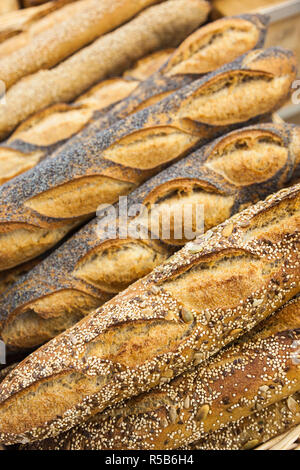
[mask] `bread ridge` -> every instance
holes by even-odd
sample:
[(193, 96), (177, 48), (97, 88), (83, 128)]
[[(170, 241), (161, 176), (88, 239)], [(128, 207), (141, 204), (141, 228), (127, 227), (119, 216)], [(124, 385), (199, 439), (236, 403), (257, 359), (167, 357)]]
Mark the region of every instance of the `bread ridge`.
[[(174, 45), (174, 32), (176, 28), (177, 44), (206, 19), (208, 12), (208, 4), (203, 0), (191, 0), (187, 3), (183, 0), (164, 0), (163, 2), (148, 8), (130, 21), (111, 32), (97, 39), (91, 44), (78, 51), (51, 69), (42, 69), (35, 73), (24, 77), (7, 90), (6, 97), (6, 104), (0, 115), (0, 138), (4, 139), (19, 123), (38, 111), (46, 107), (59, 102), (70, 102), (89, 88), (101, 80), (113, 75), (118, 75), (128, 68), (131, 64), (146, 54), (159, 49), (163, 38), (167, 47), (170, 39), (170, 45)], [(168, 12), (170, 23), (166, 21), (166, 12)], [(17, 100), (19, 106), (15, 107)]]
[[(278, 48), (273, 48), (263, 51), (254, 51), (181, 89), (155, 105), (149, 107), (117, 123), (105, 131), (98, 131), (92, 124), (62, 148), (54, 157), (43, 162), (35, 168), (0, 187), (1, 200), (6, 202), (0, 208), (0, 250), (0, 270), (8, 269), (39, 255), (58, 242), (72, 228), (86, 217), (91, 217), (100, 203), (112, 203), (166, 166), (222, 133), (263, 118), (281, 104), (289, 94), (295, 71), (293, 54)], [(199, 114), (209, 103), (203, 99), (203, 93), (210, 96), (216, 102), (216, 86), (225, 92), (229, 81), (232, 85), (230, 96), (224, 92), (223, 109), (218, 99), (218, 110), (212, 112), (211, 119), (203, 121)], [(236, 109), (235, 98), (241, 92), (246, 101)], [(252, 87), (257, 85), (264, 99), (257, 92), (257, 98), (250, 93)], [(14, 240), (14, 249), (9, 253), (11, 236)], [(233, 108), (228, 121), (227, 116), (229, 105)], [(132, 150), (131, 156), (125, 150), (129, 145)], [(202, 107), (197, 105), (197, 96), (202, 102)], [(96, 179), (98, 188), (99, 194), (94, 190)], [(43, 237), (44, 246), (38, 241)], [(164, 146), (158, 145), (161, 138)], [(249, 98), (253, 104), (249, 109)], [(242, 108), (246, 114), (241, 116)], [(99, 184), (100, 180), (108, 185)], [(84, 194), (82, 186), (87, 188)], [(268, 89), (271, 96), (267, 97)]]
[[(146, 277), (133, 285), (67, 331), (54, 339), (26, 358), (0, 386), (0, 441), (11, 443), (52, 437), (71, 428), (111, 405), (155, 387), (162, 379), (165, 384), (195, 364), (199, 364), (248, 331), (300, 292), (299, 250), (300, 184), (273, 195), (228, 220), (185, 247)], [(67, 386), (67, 394), (63, 394), (63, 386)]]
[[(98, 87), (107, 87), (107, 93), (113, 94), (110, 105), (104, 106), (100, 100), (99, 105), (85, 103), (85, 94), (69, 105), (65, 103), (53, 105), (29, 118), (19, 126), (9, 139), (0, 146), (0, 153), (5, 164), (5, 153), (11, 163), (14, 155), (20, 165), (25, 165), (22, 172), (14, 161), (9, 167), (13, 169), (10, 177), (6, 176), (6, 181), (29, 169), (54, 152), (66, 141), (89, 124), (97, 121), (98, 129), (103, 129), (126, 117), (136, 111), (162, 99), (167, 95), (194, 81), (202, 75), (237, 57), (243, 52), (263, 46), (266, 30), (267, 19), (259, 15), (244, 15), (237, 17), (222, 19), (201, 28), (189, 36), (188, 40), (182, 43), (168, 62), (168, 67), (157, 67), (161, 70), (150, 77), (139, 77), (146, 78), (145, 83), (140, 83), (125, 72), (125, 79), (109, 79), (100, 83)], [(45, 133), (44, 125), (54, 112), (64, 117), (57, 120), (49, 137)], [(139, 65), (141, 70), (143, 63), (149, 63), (150, 70), (154, 68), (156, 57), (158, 53), (154, 53), (153, 59), (145, 57)], [(112, 80), (116, 80), (120, 87), (119, 96), (114, 89), (112, 93), (109, 89)], [(216, 57), (215, 50), (221, 35), (222, 30), (223, 47)], [(207, 46), (204, 53), (197, 55), (197, 49), (204, 42)], [(171, 74), (173, 61), (176, 61), (176, 74)], [(124, 98), (123, 105), (113, 105), (113, 101), (117, 102)], [(236, 40), (242, 35), (239, 48), (236, 47)], [(97, 93), (97, 84), (89, 93)], [(188, 73), (190, 64), (193, 74)], [(181, 60), (185, 69), (180, 69)], [(74, 124), (70, 126), (70, 118)], [(5, 173), (2, 177), (5, 183)], [(174, 40), (178, 41), (177, 34)], [(129, 99), (125, 97), (130, 93)], [(137, 91), (133, 91), (137, 85)], [(63, 125), (65, 120), (65, 132)]]
[[(129, 235), (121, 239), (118, 231), (115, 238), (110, 237), (100, 225), (105, 222), (109, 227), (113, 226), (114, 220), (108, 221), (105, 210), (102, 216), (99, 211), (97, 217), (87, 224), (27, 275), (23, 277), (7, 292), (0, 296), (0, 322), (2, 339), (12, 348), (27, 348), (39, 345), (65, 329), (95, 308), (95, 298), (100, 305), (138, 279), (144, 276), (183, 245), (186, 240), (163, 240), (161, 236), (135, 239)], [(168, 206), (172, 209), (180, 200), (184, 204), (189, 203), (189, 195), (194, 192), (194, 204), (204, 204), (205, 232), (249, 205), (290, 184), (300, 174), (300, 129), (292, 125), (279, 125), (263, 124), (241, 129), (221, 137), (165, 170), (145, 183), (127, 198), (127, 207), (139, 204), (155, 206), (161, 202), (168, 203), (168, 194), (175, 191), (181, 196)], [(80, 295), (87, 295), (86, 302), (80, 311), (77, 298)], [(228, 149), (238, 149), (239, 158), (235, 160)], [(224, 161), (224, 166), (214, 167), (213, 161)], [(265, 153), (263, 145), (256, 149), (257, 142), (266, 141)], [(115, 277), (125, 279), (126, 284), (116, 283)], [(107, 271), (104, 266), (106, 258), (110, 259)], [(257, 172), (257, 168), (264, 168), (263, 174)], [(253, 155), (250, 151), (254, 148), (257, 153)], [(120, 208), (116, 204), (115, 209), (117, 214)], [(135, 216), (130, 222), (139, 221)], [(142, 263), (142, 252), (146, 260)], [(124, 255), (124, 263), (119, 259)], [(229, 166), (226, 172), (226, 161)], [(147, 226), (146, 234), (150, 232)]]
[[(300, 352), (300, 297), (296, 301), (283, 307), (279, 313), (281, 320), (277, 322), (276, 313), (270, 329), (266, 319), (265, 323), (267, 330), (262, 334), (253, 334), (251, 338), (240, 342), (219, 353), (204, 364), (185, 373), (167, 385), (163, 383), (157, 388), (116, 407), (112, 407), (105, 412), (55, 438), (40, 442), (33, 443), (34, 448), (57, 450), (67, 449), (72, 450), (172, 450), (179, 447), (187, 447), (198, 436), (207, 448), (211, 448), (215, 434), (221, 440), (229, 432), (227, 428), (239, 429), (239, 422), (247, 433), (246, 423), (256, 423), (256, 434), (258, 433), (257, 422), (260, 412), (264, 417), (265, 409), (279, 410), (277, 403), (284, 399), (291, 403), (290, 394), (299, 393), (300, 379), (300, 367), (293, 359), (295, 352)], [(242, 441), (246, 448), (253, 444), (251, 436), (237, 434), (236, 441)], [(290, 317), (290, 309), (294, 310), (293, 321)], [(286, 322), (286, 328), (293, 328), (281, 330), (282, 325)], [(291, 415), (297, 420), (297, 412)], [(228, 439), (227, 443), (232, 445), (232, 439)], [(300, 406), (297, 410), (300, 421)], [(198, 442), (193, 447), (199, 448)], [(273, 426), (271, 419), (269, 426)]]
[(1, 15), (18, 9), (19, 7), (18, 0), (3, 0), (2, 3), (2, 5), (0, 7), (0, 13)]

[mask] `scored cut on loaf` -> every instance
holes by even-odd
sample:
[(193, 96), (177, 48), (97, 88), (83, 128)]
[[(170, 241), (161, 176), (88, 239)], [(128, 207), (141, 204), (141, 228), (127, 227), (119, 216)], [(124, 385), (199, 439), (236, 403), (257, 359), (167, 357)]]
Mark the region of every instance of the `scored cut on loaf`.
[(271, 48), (266, 50), (251, 51), (233, 62), (179, 90), (158, 103), (128, 117), (102, 132), (97, 130), (97, 124), (89, 126), (57, 152), (53, 158), (47, 159), (35, 168), (0, 187), (0, 198), (5, 204), (0, 205), (0, 271), (6, 270), (42, 254), (57, 243), (75, 226), (93, 215), (100, 204), (116, 202), (121, 195), (127, 194), (155, 173), (220, 134), (235, 128), (264, 118), (282, 104), (290, 94), (292, 82), (295, 76), (295, 61), (292, 53), (278, 48)]
[[(244, 449), (253, 446), (255, 437), (264, 438), (259, 433), (260, 411), (264, 420), (270, 413), (269, 406), (276, 413), (270, 421), (265, 437), (273, 430), (282, 430), (284, 417), (292, 416), (292, 422), (300, 421), (300, 408), (291, 396), (300, 391), (300, 368), (299, 364), (300, 344), (300, 297), (286, 305), (269, 320), (264, 321), (259, 332), (253, 331), (234, 345), (222, 351), (206, 363), (186, 372), (166, 385), (163, 381), (156, 389), (111, 408), (55, 438), (35, 442), (27, 448), (46, 450), (112, 450), (167, 450), (185, 447), (199, 439), (192, 447), (199, 448), (202, 444), (209, 449), (215, 445), (215, 438), (231, 446), (239, 442)], [(245, 431), (236, 435), (233, 432), (240, 429)], [(278, 408), (284, 399), (284, 410)], [(292, 403), (294, 414), (289, 408)]]
[[(137, 60), (147, 54), (160, 49), (163, 38), (165, 47), (174, 46), (174, 30), (177, 35), (177, 45), (201, 24), (205, 21), (209, 10), (209, 4), (203, 0), (168, 0), (148, 8), (130, 21), (111, 32), (97, 39), (93, 42), (50, 69), (43, 69), (20, 80), (8, 89), (6, 93), (6, 103), (0, 110), (0, 138), (4, 138), (10, 134), (18, 124), (36, 112), (53, 104), (70, 101), (74, 99), (99, 81), (114, 75), (120, 75)], [(8, 60), (13, 54), (3, 57), (2, 61)], [(133, 5), (137, 3), (130, 0), (123, 0)], [(22, 50), (14, 52), (18, 54)], [(151, 0), (140, 0), (145, 2)]]
[[(193, 365), (201, 363), (266, 318), (300, 292), (300, 184), (279, 192), (234, 216), (185, 247), (148, 275), (86, 317), (74, 326), (27, 357), (0, 385), (0, 441), (7, 444), (36, 440), (54, 436), (71, 428), (111, 405), (153, 388), (162, 382), (167, 383)], [(281, 344), (290, 348), (290, 339), (277, 339), (274, 344), (280, 351)]]
[[(23, 172), (32, 168), (44, 158), (52, 153), (69, 138), (80, 131), (84, 127), (97, 119), (97, 129), (103, 129), (141, 108), (144, 108), (198, 78), (202, 74), (207, 73), (221, 65), (231, 61), (242, 53), (263, 46), (266, 30), (266, 18), (259, 15), (243, 15), (245, 16), (223, 19), (202, 27), (181, 44), (167, 66), (162, 68), (163, 62), (171, 51), (159, 51), (140, 60), (133, 70), (126, 73), (122, 79), (109, 79), (98, 84), (71, 104), (56, 104), (32, 116), (19, 126), (9, 139), (0, 146), (0, 184), (5, 182)], [(111, 106), (124, 98), (130, 94), (121, 106)], [(174, 44), (178, 42), (178, 36), (174, 27)], [(220, 39), (222, 40), (221, 52), (216, 54)], [(147, 80), (139, 86), (139, 80)], [(240, 46), (236, 47), (237, 40)], [(162, 41), (161, 47), (165, 46)], [(149, 78), (147, 74), (153, 75)]]
[[(21, 349), (36, 347), (70, 327), (91, 311), (140, 278), (146, 275), (186, 242), (185, 211), (189, 210), (189, 220), (195, 221), (188, 237), (195, 237), (204, 222), (204, 232), (217, 225), (247, 206), (288, 185), (300, 176), (300, 131), (298, 126), (265, 124), (240, 129), (222, 137), (203, 147), (146, 182), (127, 198), (127, 207), (131, 209), (136, 203), (148, 208), (145, 216), (131, 216), (127, 222), (128, 235), (122, 237), (117, 229), (110, 237), (107, 228), (115, 225), (114, 215), (119, 213), (120, 206), (116, 205), (114, 213), (108, 218), (105, 210), (81, 229), (45, 260), (0, 297), (0, 325), (1, 337), (10, 348)], [(164, 234), (162, 220), (170, 221), (170, 229)], [(195, 223), (199, 208), (203, 209), (198, 228)], [(136, 226), (137, 237), (133, 231), (133, 222)], [(140, 227), (144, 227), (144, 237)]]

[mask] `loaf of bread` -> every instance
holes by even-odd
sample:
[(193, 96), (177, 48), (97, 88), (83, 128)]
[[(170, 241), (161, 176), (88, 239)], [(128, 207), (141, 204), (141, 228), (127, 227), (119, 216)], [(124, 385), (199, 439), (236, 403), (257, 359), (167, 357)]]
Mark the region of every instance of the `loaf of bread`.
[(19, 5), (18, 0), (2, 0), (0, 6), (0, 13), (1, 15), (8, 12), (14, 11), (19, 9)]
[[(170, 383), (162, 383), (155, 389), (95, 416), (90, 420), (55, 438), (35, 443), (32, 446), (43, 449), (131, 450), (155, 450), (174, 449), (188, 445), (200, 437), (208, 446), (210, 441), (210, 432), (221, 434), (221, 430), (232, 423), (245, 418), (299, 391), (300, 387), (300, 367), (295, 355), (300, 353), (300, 303), (298, 299), (297, 305), (285, 307), (279, 314), (280, 318), (278, 322), (272, 319), (272, 326), (267, 325), (263, 335), (259, 333), (221, 352), (205, 364), (188, 371)], [(293, 324), (294, 329), (285, 329)], [(291, 310), (292, 319), (288, 316)]]
[[(124, 118), (136, 110), (160, 99), (186, 84), (191, 82), (201, 75), (236, 57), (241, 53), (263, 45), (266, 30), (265, 17), (244, 15), (244, 16), (218, 21), (202, 28), (192, 35), (180, 46), (171, 60), (166, 67), (139, 86), (134, 94), (129, 94), (135, 89), (139, 82), (135, 76), (140, 80), (144, 80), (148, 78), (147, 74), (153, 73), (158, 70), (169, 51), (157, 52), (140, 60), (133, 71), (128, 71), (125, 75), (125, 79), (112, 79), (104, 81), (94, 87), (86, 94), (78, 98), (72, 105), (62, 104), (55, 105), (34, 115), (24, 122), (0, 148), (0, 184), (30, 169), (64, 143), (64, 141), (80, 131), (84, 126), (96, 119), (98, 127), (104, 128), (111, 125), (119, 119)], [(217, 56), (216, 49), (219, 35), (224, 44)], [(172, 62), (180, 74), (170, 75), (171, 66)], [(110, 106), (115, 103), (130, 95), (121, 106)], [(193, 70), (193, 74), (182, 73), (186, 70)], [(201, 53), (194, 53), (202, 44)], [(205, 38), (206, 47), (202, 47)], [(240, 47), (236, 47), (237, 39)], [(177, 42), (176, 34), (173, 40)]]
[[(280, 192), (234, 216), (185, 247), (146, 277), (136, 283), (82, 320), (77, 324), (27, 357), (0, 386), (0, 441), (7, 444), (47, 438), (68, 430), (111, 405), (153, 388), (161, 383), (166, 384), (189, 368), (206, 360), (226, 345), (244, 334), (300, 292), (300, 184)], [(279, 360), (287, 361), (286, 350), (291, 350), (296, 338), (276, 337), (267, 341), (276, 351), (276, 358), (271, 361), (270, 373), (282, 373), (275, 370)], [(284, 377), (294, 379), (295, 367), (291, 367)], [(286, 383), (288, 394), (293, 393), (293, 380)], [(239, 420), (238, 410), (233, 416)], [(270, 363), (264, 355), (267, 367)], [(175, 439), (176, 446), (182, 445)]]
[(295, 66), (293, 54), (275, 47), (264, 51), (252, 51), (231, 63), (181, 89), (158, 103), (130, 116), (104, 131), (98, 131), (97, 124), (88, 126), (79, 136), (75, 137), (51, 158), (47, 159), (35, 168), (0, 187), (0, 200), (5, 202), (0, 207), (0, 271), (12, 268), (41, 254), (59, 241), (75, 226), (94, 213), (100, 204), (113, 203), (122, 195), (126, 194), (154, 174), (218, 134), (258, 119), (262, 119), (281, 105), (290, 94), (291, 84), (295, 76)]
[[(266, 124), (241, 129), (224, 136), (197, 151), (146, 182), (128, 197), (127, 204), (129, 208), (136, 204), (143, 204), (148, 210), (149, 217), (133, 217), (127, 222), (128, 235), (120, 237), (118, 232), (109, 237), (104, 225), (112, 227), (115, 220), (107, 221), (105, 211), (80, 230), (40, 264), (21, 279), (7, 292), (0, 296), (0, 312), (1, 338), (13, 349), (36, 347), (71, 326), (92, 310), (140, 278), (146, 275), (186, 242), (184, 211), (192, 208), (190, 219), (196, 220), (197, 208), (203, 207), (205, 231), (222, 222), (245, 207), (288, 185), (300, 175), (300, 128), (290, 125), (274, 125)], [(129, 230), (133, 223), (144, 224), (146, 236), (133, 237)], [(167, 220), (171, 219), (169, 238), (162, 234), (162, 219)], [(197, 228), (202, 230), (202, 213), (199, 227), (193, 226), (189, 238), (197, 236)], [(115, 212), (120, 210), (116, 205)]]
[[(12, 47), (10, 51), (14, 50), (13, 44), (15, 44), (14, 38), (19, 37), (25, 39), (24, 33), (28, 39), (27, 32), (34, 33), (36, 26), (38, 29), (41, 20), (45, 26), (45, 24), (52, 12), (56, 12), (62, 8), (66, 4), (74, 0), (62, 0), (54, 1), (54, 0), (46, 3), (46, 4), (24, 10), (11, 11), (6, 13), (1, 16), (0, 29), (0, 58), (2, 55), (2, 46), (5, 49), (4, 43), (10, 43)], [(21, 41), (20, 45), (26, 43)]]
[[(103, 36), (56, 66), (50, 69), (43, 69), (20, 80), (8, 89), (6, 96), (6, 105), (1, 107), (0, 118), (0, 138), (4, 138), (22, 121), (37, 111), (55, 103), (70, 101), (101, 80), (113, 75), (118, 75), (128, 68), (134, 61), (149, 53), (161, 48), (163, 39), (165, 47), (173, 46), (175, 36), (178, 44), (206, 19), (209, 8), (204, 0), (169, 0), (147, 9), (131, 21), (110, 33)], [(13, 53), (2, 58), (1, 63), (14, 55)], [(135, 5), (140, 2), (125, 0), (131, 5)], [(145, 4), (151, 0), (142, 0)], [(21, 50), (15, 52), (20, 54)], [(131, 6), (128, 11), (132, 10)]]
[(164, 49), (155, 52), (146, 57), (141, 59), (136, 62), (133, 67), (123, 73), (123, 78), (130, 79), (139, 81), (143, 81), (147, 79), (156, 72), (167, 62), (171, 55), (175, 52), (175, 48), (167, 48), (169, 49)]
[(113, 30), (132, 18), (143, 9), (158, 2), (158, 0), (101, 0), (80, 0), (72, 11), (73, 5), (66, 7), (66, 13), (63, 21), (57, 23), (38, 34), (32, 36), (29, 42), (23, 47), (2, 58), (0, 64), (0, 78), (6, 85), (6, 89), (8, 89), (19, 80), (42, 69), (47, 69), (51, 68), (69, 56), (90, 43), (100, 36)]

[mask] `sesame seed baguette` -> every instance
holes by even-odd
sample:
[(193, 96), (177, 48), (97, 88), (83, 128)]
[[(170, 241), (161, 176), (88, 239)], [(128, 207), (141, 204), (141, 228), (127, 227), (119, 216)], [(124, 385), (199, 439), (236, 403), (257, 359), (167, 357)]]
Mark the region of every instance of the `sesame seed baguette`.
[[(104, 129), (139, 109), (144, 108), (198, 78), (203, 74), (217, 68), (237, 57), (242, 53), (263, 45), (266, 32), (266, 18), (258, 15), (246, 15), (239, 17), (222, 19), (201, 28), (180, 45), (175, 54), (164, 68), (147, 80), (147, 73), (154, 72), (159, 69), (166, 55), (165, 51), (157, 52), (141, 60), (136, 66), (133, 73), (145, 80), (134, 93), (129, 94), (138, 86), (139, 81), (132, 79), (132, 71), (124, 75), (129, 76), (131, 80), (121, 79), (115, 79), (107, 80), (97, 85), (70, 105), (64, 104), (58, 104), (37, 113), (21, 124), (9, 139), (0, 146), (0, 184), (32, 168), (44, 158), (52, 153), (69, 138), (91, 122), (97, 120), (97, 129)], [(110, 106), (114, 103), (118, 102), (130, 95), (121, 106)], [(221, 52), (215, 54), (221, 40), (222, 42)], [(174, 35), (174, 41), (178, 41), (177, 35)], [(235, 47), (239, 40), (239, 48)]]
[[(34, 113), (52, 104), (71, 101), (98, 82), (112, 75), (119, 75), (135, 61), (147, 54), (161, 48), (163, 39), (165, 47), (173, 46), (175, 37), (178, 44), (206, 20), (209, 8), (208, 3), (203, 0), (169, 0), (146, 9), (131, 21), (96, 40), (92, 43), (50, 69), (43, 69), (20, 80), (8, 89), (6, 96), (6, 104), (0, 111), (0, 138), (4, 138), (22, 121)], [(126, 0), (131, 5), (136, 5), (136, 1)], [(144, 2), (155, 0), (138, 0)], [(6, 55), (1, 61), (6, 60)]]
[[(148, 390), (181, 374), (193, 364), (199, 364), (263, 320), (294, 296), (300, 292), (300, 184), (280, 192), (253, 206), (206, 233), (195, 242), (188, 243), (184, 248), (146, 277), (139, 281), (29, 356), (6, 379), (0, 387), (0, 441), (7, 444), (51, 437), (69, 429), (115, 403)], [(274, 340), (280, 347), (281, 341)]]
[[(75, 234), (50, 256), (16, 283), (10, 290), (0, 295), (0, 315), (1, 337), (11, 349), (33, 348), (45, 342), (71, 326), (92, 310), (140, 278), (146, 275), (186, 242), (184, 231), (178, 232), (180, 222), (185, 229), (185, 221), (182, 216), (184, 206), (191, 205), (193, 211), (190, 217), (196, 219), (197, 204), (203, 206), (205, 231), (217, 225), (245, 207), (290, 184), (292, 180), (300, 175), (300, 130), (297, 126), (264, 124), (238, 130), (216, 140), (185, 158), (146, 182), (128, 197), (127, 204), (129, 208), (136, 204), (142, 204), (147, 207), (153, 223), (150, 230), (148, 217), (132, 217), (127, 224), (128, 229), (135, 223), (144, 226), (147, 236), (134, 238), (133, 232), (121, 237), (118, 232), (109, 236), (105, 227), (114, 227), (113, 213), (109, 221), (105, 211)], [(159, 214), (166, 218), (171, 214), (170, 238), (162, 237), (162, 224)], [(196, 236), (196, 226), (192, 226), (191, 238)], [(120, 206), (115, 205), (115, 212), (120, 211)]]
[(50, 1), (45, 4), (24, 10), (11, 11), (1, 15), (0, 32), (0, 48), (1, 52), (3, 46), (5, 49), (4, 43), (7, 44), (18, 36), (22, 36), (23, 32), (28, 31), (32, 31), (32, 28), (35, 28), (35, 25), (45, 21), (45, 18), (51, 17), (51, 14), (57, 11), (67, 3), (69, 3), (74, 0), (60, 0), (58, 1)]
[(123, 24), (144, 9), (160, 1), (158, 0), (101, 0), (80, 0), (73, 11), (72, 6), (67, 6), (64, 20), (31, 37), (30, 41), (24, 46), (1, 59), (0, 78), (6, 85), (6, 90), (22, 78), (43, 69), (49, 69), (80, 49), (89, 44), (97, 38), (107, 33)]
[(290, 94), (291, 84), (295, 76), (294, 54), (278, 48), (271, 48), (267, 50), (252, 51), (229, 64), (181, 89), (158, 103), (130, 116), (102, 132), (97, 130), (97, 124), (90, 126), (64, 146), (53, 158), (47, 159), (34, 169), (13, 179), (0, 188), (0, 200), (6, 202), (0, 206), (0, 270), (9, 269), (41, 254), (59, 241), (78, 223), (94, 214), (100, 203), (115, 203), (119, 196), (128, 193), (152, 175), (217, 135), (259, 119), (280, 106)]
[[(270, 327), (265, 322), (266, 330), (262, 335), (258, 333), (222, 351), (205, 364), (185, 373), (167, 385), (163, 383), (155, 389), (95, 416), (88, 421), (55, 438), (33, 443), (32, 448), (51, 449), (123, 450), (127, 449), (140, 450), (154, 450), (173, 449), (186, 446), (200, 438), (210, 448), (211, 433), (220, 436), (223, 431), (227, 435), (227, 427), (248, 417), (248, 422), (254, 422), (249, 417), (259, 411), (289, 397), (300, 389), (300, 369), (296, 354), (300, 352), (300, 304), (299, 299), (292, 305), (286, 305), (279, 314), (280, 318), (277, 324), (276, 314)], [(281, 330), (281, 326), (286, 324), (297, 327), (291, 330)], [(240, 436), (240, 443), (245, 438)], [(250, 446), (248, 437), (246, 442)]]

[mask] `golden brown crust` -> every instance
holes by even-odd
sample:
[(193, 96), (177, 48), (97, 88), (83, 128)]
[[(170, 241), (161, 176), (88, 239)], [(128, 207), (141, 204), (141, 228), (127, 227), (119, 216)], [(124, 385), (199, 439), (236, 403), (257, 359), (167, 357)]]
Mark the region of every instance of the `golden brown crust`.
[(15, 37), (23, 32), (28, 30), (32, 28), (44, 18), (63, 7), (64, 5), (73, 1), (74, 0), (60, 0), (58, 1), (50, 1), (43, 5), (38, 6), (30, 9), (7, 12), (1, 16), (0, 33), (0, 51), (2, 51), (2, 47), (5, 42), (10, 40), (9, 38)]
[[(37, 346), (46, 339), (50, 339), (54, 323), (58, 334), (69, 326), (72, 313), (74, 321), (78, 319), (76, 302), (66, 293), (75, 291), (98, 298), (101, 303), (145, 275), (169, 256), (175, 249), (187, 241), (182, 232), (180, 239), (174, 239), (174, 232), (181, 220), (178, 216), (184, 205), (192, 203), (195, 211), (197, 204), (204, 205), (204, 230), (208, 230), (250, 204), (288, 185), (300, 171), (300, 157), (299, 128), (295, 126), (266, 124), (238, 130), (222, 137), (177, 163), (144, 184), (130, 195), (127, 202), (128, 206), (139, 203), (147, 206), (153, 221), (155, 215), (160, 224), (152, 224), (151, 231), (159, 236), (157, 240), (129, 237), (120, 239), (117, 231), (116, 238), (108, 238), (105, 230), (100, 230), (107, 214), (98, 213), (98, 217), (85, 226), (60, 248), (15, 285), (11, 290), (0, 297), (0, 313), (3, 340), (12, 348), (25, 348)], [(165, 214), (168, 209), (173, 216), (177, 226), (172, 226), (169, 240), (161, 235), (162, 226), (158, 214)], [(148, 217), (144, 222), (146, 233), (150, 233)], [(143, 219), (135, 217), (129, 221), (141, 224)], [(90, 307), (86, 307), (82, 315), (95, 306), (92, 301)]]
[[(299, 256), (300, 198), (300, 186), (298, 185), (278, 193), (240, 213), (185, 247), (144, 279), (138, 282), (28, 357), (7, 378), (0, 387), (0, 440), (7, 443), (51, 437), (74, 426), (110, 405), (155, 387), (162, 379), (164, 383), (179, 375), (195, 363), (200, 363), (267, 317), (299, 292), (300, 284)], [(284, 364), (287, 360), (284, 348), (291, 349), (293, 341), (286, 337), (277, 337), (271, 340)], [(296, 369), (291, 364), (290, 374), (286, 372), (288, 379), (294, 379)], [(273, 365), (269, 373), (275, 372)], [(261, 361), (257, 356), (254, 361)]]
[[(95, 416), (89, 421), (55, 438), (33, 444), (34, 448), (49, 449), (71, 449), (116, 450), (135, 449), (156, 450), (173, 449), (187, 445), (202, 437), (208, 448), (214, 443), (210, 433), (219, 437), (224, 439), (228, 432), (226, 426), (237, 428), (230, 423), (240, 421), (254, 424), (254, 430), (259, 434), (257, 423), (258, 412), (300, 390), (300, 370), (296, 355), (300, 350), (300, 298), (293, 302), (294, 314), (292, 322), (290, 316), (290, 304), (280, 311), (281, 320), (277, 323), (275, 314), (271, 329), (265, 321), (266, 330), (263, 335), (257, 334), (221, 352), (205, 364), (185, 373), (168, 384), (162, 383), (158, 388)], [(248, 448), (253, 442), (249, 427), (243, 435), (236, 436), (236, 440)], [(300, 407), (289, 398), (285, 405), (294, 408), (293, 418), (300, 420)], [(291, 411), (284, 410), (281, 416), (278, 406), (274, 406), (275, 411), (279, 411), (276, 417), (282, 426), (283, 417), (291, 416)], [(293, 326), (293, 329), (281, 330), (282, 326)], [(233, 443), (230, 437), (226, 443)]]
[(1, 15), (8, 12), (17, 10), (19, 9), (19, 5), (18, 0), (2, 0), (0, 7), (0, 13)]
[[(56, 103), (70, 101), (101, 80), (113, 75), (118, 75), (128, 68), (132, 63), (147, 54), (163, 47), (167, 47), (176, 45), (205, 20), (208, 12), (208, 4), (203, 0), (191, 0), (187, 3), (183, 0), (169, 0), (146, 9), (131, 21), (96, 40), (91, 44), (71, 56), (51, 69), (42, 69), (32, 75), (28, 75), (7, 90), (6, 97), (6, 104), (0, 115), (0, 137), (4, 138), (23, 120), (39, 110)], [(127, 2), (131, 6), (128, 10), (128, 14), (137, 3), (130, 0), (118, 0)], [(13, 56), (14, 53), (3, 57), (4, 61)], [(153, 0), (138, 0), (144, 4)], [(96, 3), (102, 6), (102, 1)], [(14, 52), (17, 55), (22, 50)]]
[(41, 69), (47, 69), (51, 68), (69, 56), (104, 34), (118, 27), (129, 20), (146, 7), (155, 4), (159, 0), (117, 0), (113, 2), (106, 0), (85, 0), (78, 2), (77, 9), (75, 9), (70, 16), (69, 5), (64, 20), (42, 32), (33, 36), (26, 46), (2, 58), (1, 63), (0, 79), (6, 84), (6, 89), (8, 89), (14, 84), (22, 78), (36, 72)]
[[(275, 48), (264, 51), (250, 52), (233, 63), (183, 88), (164, 100), (117, 123), (105, 131), (99, 132), (97, 123), (88, 127), (78, 138), (73, 138), (55, 157), (42, 162), (36, 169), (14, 179), (0, 189), (1, 200), (6, 202), (0, 209), (0, 270), (11, 268), (42, 253), (41, 237), (47, 237), (47, 247), (54, 244), (77, 223), (95, 212), (99, 204), (115, 202), (121, 194), (127, 193), (166, 165), (171, 163), (220, 133), (261, 118), (281, 105), (289, 94), (291, 83), (295, 75), (294, 59), (291, 53)], [(230, 84), (232, 93), (226, 92)], [(86, 200), (90, 205), (85, 209)], [(255, 70), (256, 62), (260, 70)], [(103, 183), (98, 185), (99, 178)]]
[[(181, 45), (168, 65), (143, 83), (120, 105), (115, 105), (111, 110), (108, 106), (123, 99), (136, 88), (138, 82), (132, 79), (133, 74), (142, 79), (146, 79), (151, 72), (156, 72), (166, 58), (166, 52), (170, 55), (169, 51), (160, 51), (140, 60), (132, 72), (125, 74), (131, 79), (113, 79), (107, 80), (97, 85), (84, 95), (76, 100), (72, 105), (58, 104), (37, 113), (20, 125), (10, 138), (0, 149), (1, 168), (0, 179), (2, 183), (35, 166), (43, 158), (53, 152), (69, 138), (95, 119), (102, 122), (101, 128), (108, 127), (118, 120), (159, 101), (169, 94), (196, 79), (202, 73), (208, 72), (212, 69), (237, 57), (240, 53), (263, 45), (266, 30), (264, 18), (258, 15), (245, 15), (237, 18), (228, 18), (203, 27), (190, 36), (189, 40)], [(182, 72), (190, 67), (198, 74), (192, 76)], [(222, 39), (222, 48), (218, 49), (218, 39)], [(240, 48), (236, 48), (236, 41), (239, 40)], [(200, 49), (203, 53), (199, 55), (195, 52)], [(173, 66), (176, 61), (176, 74)], [(217, 48), (220, 53), (215, 54)], [(240, 35), (244, 36), (242, 41)]]

